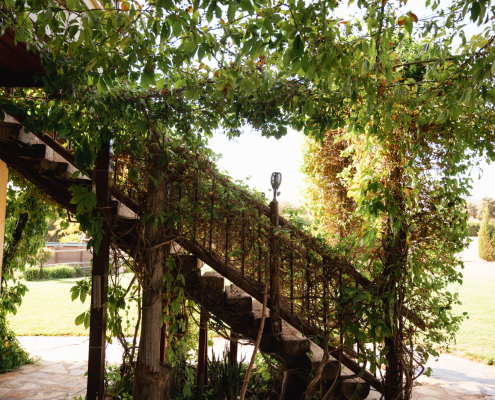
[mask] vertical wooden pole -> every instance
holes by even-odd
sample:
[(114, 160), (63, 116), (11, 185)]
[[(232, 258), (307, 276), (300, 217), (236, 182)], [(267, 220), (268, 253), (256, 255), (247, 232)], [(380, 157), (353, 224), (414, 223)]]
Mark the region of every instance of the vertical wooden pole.
[[(226, 228), (225, 247), (225, 265), (228, 266), (229, 258), (229, 239), (230, 219), (230, 215), (228, 215), (226, 221)], [(228, 211), (229, 213), (231, 212), (229, 211)]]
[(91, 307), (89, 348), (88, 369), (87, 400), (102, 400), (104, 387), (105, 346), (106, 330), (107, 308), (108, 270), (109, 266), (110, 234), (108, 222), (111, 218), (110, 205), (110, 191), (112, 167), (112, 152), (110, 143), (104, 143), (98, 154), (96, 162), (95, 177), (97, 204), (97, 210), (105, 219), (103, 226), (104, 232), (98, 252), (95, 252), (93, 257)]
[(3, 262), (4, 240), (5, 229), (6, 207), (7, 194), (8, 176), (8, 170), (7, 166), (4, 162), (0, 160), (0, 291), (1, 293), (2, 271)]
[(242, 237), (242, 244), (241, 265), (241, 275), (244, 276), (245, 274), (245, 228), (245, 222), (244, 218), (245, 216), (243, 214), (243, 220), (241, 230), (242, 228), (242, 233), (241, 231)]
[(208, 341), (208, 331), (207, 326), (208, 318), (205, 310), (201, 307), (199, 334), (198, 364), (197, 373), (197, 392), (199, 397), (200, 389), (202, 384), (206, 385), (207, 379), (207, 363), (208, 349), (207, 345)]
[[(279, 270), (280, 272), (279, 263), (280, 245), (278, 235), (273, 234), (270, 241), (270, 251), (271, 255), (270, 260), (270, 312), (271, 334), (274, 336), (279, 336), (281, 332), (281, 320), (279, 314)], [(270, 220), (271, 224), (274, 228), (278, 228), (279, 224), (279, 209), (277, 200), (275, 198), (270, 204)]]
[(229, 363), (232, 367), (237, 362), (238, 354), (238, 342), (235, 340), (231, 340), (237, 337), (237, 336), (232, 330), (230, 334), (231, 339), (230, 341), (229, 358)]
[(214, 204), (215, 196), (214, 198), (215, 188), (215, 180), (213, 180), (212, 185), (212, 192), (211, 203), (210, 210), (211, 208), (210, 215), (210, 222), (209, 241), (209, 250), (210, 254), (212, 252), (213, 236), (213, 226), (214, 220), (213, 222), (214, 208)]
[(259, 215), (258, 234), (258, 241), (257, 239), (258, 245), (258, 288), (261, 289), (261, 275), (262, 255), (262, 251), (261, 230), (261, 211), (259, 211)]
[[(294, 255), (294, 251), (291, 247), (290, 254), (290, 291), (291, 311), (292, 316), (294, 313), (294, 277), (293, 273)], [(291, 243), (291, 245), (293, 240), (293, 236), (292, 232), (290, 236)]]
[(309, 272), (310, 264), (310, 260), (309, 251), (308, 249), (307, 255), (306, 276), (306, 295), (307, 315), (307, 319), (309, 324), (311, 323), (310, 314), (310, 293), (311, 287), (310, 278), (310, 270)]
[[(167, 324), (163, 323), (160, 334), (160, 363), (165, 363), (166, 361), (166, 349), (167, 345), (166, 341), (167, 331)], [(164, 308), (164, 306), (162, 303), (162, 308)]]

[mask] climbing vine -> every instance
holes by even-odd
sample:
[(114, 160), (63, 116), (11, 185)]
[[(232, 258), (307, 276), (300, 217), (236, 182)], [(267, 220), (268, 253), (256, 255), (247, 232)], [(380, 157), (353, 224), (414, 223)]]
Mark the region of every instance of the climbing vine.
[[(444, 283), (459, 280), (451, 254), (461, 248), (465, 225), (460, 207), (467, 183), (454, 178), (468, 166), (465, 154), (494, 157), (493, 136), (493, 29), (488, 23), (494, 8), (489, 1), (455, 0), (442, 10), (438, 1), (425, 3), (432, 16), (421, 18), (404, 1), (360, 0), (356, 3), (357, 17), (345, 21), (339, 17), (339, 2), (327, 1), (274, 3), (270, 1), (212, 1), (181, 3), (171, 0), (107, 3), (94, 11), (75, 1), (7, 0), (0, 6), (1, 30), (14, 29), (16, 39), (39, 53), (46, 74), (38, 76), (44, 89), (1, 90), (0, 107), (34, 133), (58, 135), (70, 147), (82, 175), (92, 176), (98, 151), (106, 142), (113, 141), (116, 162), (115, 187), (139, 205), (138, 220), (128, 228), (162, 229), (158, 234), (178, 241), (192, 238), (205, 241), (230, 263), (250, 261), (252, 280), (263, 280), (256, 241), (277, 233), (284, 240), (287, 263), (293, 239), (304, 245), (296, 250), (299, 268), (295, 278), (316, 292), (330, 281), (332, 289), (321, 298), (316, 295), (291, 303), (305, 312), (309, 323), (324, 331), (349, 330), (346, 344), (333, 335), (329, 342), (336, 348), (349, 350), (354, 344), (387, 338), (402, 341), (385, 344), (406, 357), (405, 340), (417, 334), (418, 321), (395, 327), (403, 321), (404, 301), (409, 296), (416, 301), (406, 306), (419, 318), (425, 317), (427, 351), (434, 353), (428, 341), (443, 341), (442, 328), (455, 331), (457, 320), (446, 311), (456, 299), (440, 292)], [(354, 201), (346, 200), (346, 213), (354, 218), (344, 224), (342, 208), (334, 207), (332, 248), (327, 246), (326, 226), (315, 236), (304, 234), (287, 224), (275, 232), (261, 215), (265, 205), (255, 193), (246, 200), (243, 192), (213, 172), (202, 139), (218, 128), (235, 137), (244, 124), (250, 124), (264, 135), (281, 137), (288, 125), (329, 146), (339, 146), (327, 134), (347, 140), (339, 174), (331, 177), (342, 193), (346, 190)], [(96, 198), (89, 188), (74, 184), (72, 191), (78, 222), (93, 238), (91, 243), (98, 252), (104, 218), (95, 212)], [(112, 230), (115, 244), (128, 239), (129, 261), (139, 282), (132, 296), (151, 286), (140, 257), (152, 245), (138, 235), (127, 239), (116, 229)], [(175, 330), (181, 329), (180, 306), (179, 272), (170, 267), (166, 272), (166, 290), (175, 294), (166, 303), (175, 312), (169, 315)], [(148, 202), (153, 187), (172, 193), (176, 208), (150, 209)], [(446, 276), (441, 282), (421, 273), (424, 259), (430, 260), (443, 249), (443, 263), (427, 267)], [(242, 222), (251, 223), (251, 253), (228, 248), (240, 242)], [(382, 353), (376, 360), (358, 346), (359, 356), (373, 365), (393, 362)], [(482, 33), (467, 38), (463, 24), (465, 19), (483, 26)], [(434, 211), (435, 232), (424, 230), (420, 218), (428, 211)], [(345, 233), (358, 241), (351, 258), (348, 243), (335, 239)], [(122, 295), (131, 291), (114, 288), (115, 308), (122, 308)], [(324, 263), (330, 260), (344, 272), (340, 277)], [(114, 317), (111, 330), (122, 331), (118, 317)], [(380, 310), (387, 317), (378, 325), (374, 323)], [(166, 167), (171, 179), (156, 173)], [(449, 243), (441, 243), (439, 236), (449, 236)], [(225, 234), (234, 226), (238, 236)], [(206, 228), (215, 222), (214, 234)], [(403, 391), (409, 396), (410, 380)], [(394, 381), (388, 386), (402, 391)], [(431, 289), (420, 294), (418, 287)], [(358, 328), (369, 322), (368, 330)], [(400, 361), (397, 368), (407, 369)]]

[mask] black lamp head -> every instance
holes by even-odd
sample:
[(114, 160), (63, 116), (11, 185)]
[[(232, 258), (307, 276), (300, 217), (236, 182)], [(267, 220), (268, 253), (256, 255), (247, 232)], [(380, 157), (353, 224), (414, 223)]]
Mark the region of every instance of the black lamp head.
[(271, 176), (271, 184), (274, 194), (274, 200), (276, 199), (277, 193), (282, 181), (282, 174), (278, 172), (274, 172)]

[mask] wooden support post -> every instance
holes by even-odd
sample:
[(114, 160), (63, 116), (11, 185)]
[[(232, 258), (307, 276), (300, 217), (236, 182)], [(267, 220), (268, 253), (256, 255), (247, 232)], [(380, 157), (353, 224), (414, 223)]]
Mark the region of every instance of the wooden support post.
[(281, 391), (280, 400), (301, 400), (304, 398), (304, 394), (308, 387), (308, 382), (304, 380), (293, 372), (289, 371), (285, 371), (284, 378)]
[[(270, 241), (270, 298), (270, 313), (271, 335), (275, 336), (279, 336), (281, 332), (281, 319), (279, 313), (279, 280), (280, 270), (279, 265), (280, 261), (279, 257), (280, 253), (280, 245), (278, 235), (273, 234)], [(279, 204), (275, 198), (270, 204), (270, 222), (275, 229), (279, 226)]]
[[(140, 342), (133, 387), (133, 400), (161, 400), (168, 399), (171, 393), (173, 372), (172, 367), (160, 364), (160, 352), (161, 324), (163, 312), (162, 303), (162, 295), (164, 263), (170, 252), (170, 245), (160, 245), (167, 236), (166, 225), (161, 223), (156, 224), (153, 219), (146, 221), (144, 228), (144, 242), (146, 247), (139, 258), (139, 262), (145, 272), (140, 275), (143, 289), (142, 304), (142, 318)], [(157, 162), (160, 151), (158, 146), (150, 148), (153, 153), (151, 173), (148, 183), (147, 198), (147, 211), (156, 215), (166, 211), (168, 193), (165, 179), (166, 167), (161, 165)]]
[(6, 207), (7, 194), (8, 176), (8, 170), (7, 166), (4, 162), (0, 160), (0, 292), (1, 294), (2, 271), (3, 262), (4, 240), (5, 229)]
[(110, 241), (110, 232), (108, 223), (111, 219), (110, 206), (110, 192), (112, 165), (112, 152), (110, 143), (104, 143), (98, 154), (96, 162), (95, 179), (97, 203), (96, 212), (104, 216), (105, 220), (103, 227), (104, 232), (98, 252), (94, 253), (93, 260), (90, 328), (88, 368), (87, 400), (102, 400), (104, 395), (105, 340), (106, 336), (107, 302), (108, 276)]
[(232, 367), (237, 362), (238, 354), (238, 343), (236, 340), (232, 340), (237, 338), (237, 336), (232, 330), (230, 334), (231, 340), (230, 339), (229, 359), (229, 363)]
[(207, 326), (208, 318), (205, 310), (201, 306), (201, 311), (199, 333), (198, 365), (197, 372), (197, 393), (199, 397), (202, 384), (206, 386), (207, 380), (207, 374), (208, 340), (208, 331)]

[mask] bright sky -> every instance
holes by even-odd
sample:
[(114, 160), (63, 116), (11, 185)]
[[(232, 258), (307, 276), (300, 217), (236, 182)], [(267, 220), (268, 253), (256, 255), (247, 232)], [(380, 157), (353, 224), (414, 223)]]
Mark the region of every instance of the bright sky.
[[(304, 187), (303, 174), (299, 172), (302, 163), (301, 148), (304, 138), (303, 134), (292, 130), (284, 137), (278, 140), (273, 138), (267, 139), (246, 127), (244, 134), (234, 141), (229, 141), (226, 136), (217, 131), (209, 142), (209, 146), (217, 153), (224, 154), (218, 163), (220, 168), (225, 171), (235, 180), (239, 179), (245, 181), (252, 188), (263, 190), (270, 199), (273, 195), (270, 191), (270, 177), (272, 172), (282, 172), (282, 183), (280, 189), (279, 201), (288, 201), (294, 204), (302, 203), (302, 191)], [(471, 200), (477, 203), (484, 197), (495, 198), (495, 163), (490, 164), (482, 163), (481, 167), (472, 171), (470, 176), (473, 180), (471, 194)], [(247, 176), (251, 178), (246, 181)]]
[(224, 154), (218, 163), (220, 169), (226, 171), (234, 180), (241, 179), (252, 187), (264, 192), (267, 197), (272, 198), (270, 179), (272, 172), (282, 172), (282, 181), (279, 191), (282, 194), (278, 197), (279, 201), (289, 201), (294, 204), (301, 203), (298, 200), (300, 191), (303, 187), (303, 176), (299, 171), (301, 160), (300, 148), (304, 140), (304, 135), (291, 129), (287, 135), (278, 140), (274, 138), (266, 138), (247, 127), (241, 137), (235, 140), (229, 141), (226, 136), (217, 131), (209, 142), (209, 146), (217, 153)]
[(495, 198), (495, 163), (491, 163), (490, 165), (485, 162), (481, 165), (479, 169), (473, 170), (470, 175), (473, 180), (470, 200), (477, 203), (484, 197), (488, 197)]

